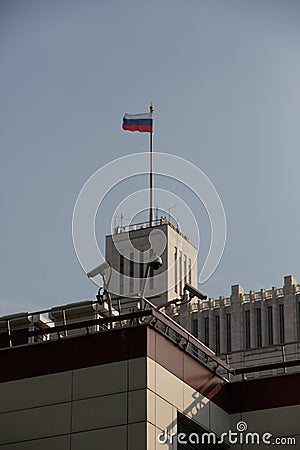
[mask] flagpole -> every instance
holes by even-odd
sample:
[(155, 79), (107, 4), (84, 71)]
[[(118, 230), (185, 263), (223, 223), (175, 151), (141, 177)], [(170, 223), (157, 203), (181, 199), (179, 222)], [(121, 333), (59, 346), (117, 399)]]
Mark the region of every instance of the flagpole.
[[(153, 161), (153, 127), (151, 128), (150, 137), (150, 205), (149, 218), (150, 226), (154, 226), (154, 182)], [(150, 109), (151, 120), (153, 117), (154, 108), (151, 102)]]

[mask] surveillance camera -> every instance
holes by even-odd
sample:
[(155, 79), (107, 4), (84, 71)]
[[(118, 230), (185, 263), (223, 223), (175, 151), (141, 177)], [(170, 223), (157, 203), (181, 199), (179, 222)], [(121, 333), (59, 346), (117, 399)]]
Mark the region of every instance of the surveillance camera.
[(162, 267), (163, 262), (161, 257), (160, 256), (156, 256), (153, 260), (149, 262), (150, 267), (154, 269), (154, 270), (158, 270), (161, 266)]
[(105, 262), (100, 265), (96, 267), (87, 273), (88, 278), (93, 278), (98, 275), (104, 276), (105, 275), (105, 271), (110, 267), (109, 263)]
[(99, 305), (103, 305), (104, 301), (104, 292), (103, 288), (99, 288), (99, 289), (96, 295), (96, 298), (99, 304)]
[(189, 292), (191, 296), (192, 297), (196, 297), (201, 300), (205, 300), (207, 299), (207, 295), (204, 294), (196, 288), (190, 284), (188, 283), (186, 283), (184, 289), (184, 290)]

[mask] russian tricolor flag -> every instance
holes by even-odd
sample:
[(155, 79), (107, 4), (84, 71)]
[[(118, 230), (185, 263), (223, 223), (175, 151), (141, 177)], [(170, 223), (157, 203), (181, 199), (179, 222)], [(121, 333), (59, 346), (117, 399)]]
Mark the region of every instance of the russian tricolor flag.
[(148, 132), (153, 132), (153, 118), (151, 113), (146, 113), (142, 114), (135, 114), (133, 115), (129, 114), (125, 114), (123, 118), (123, 123), (122, 128), (125, 130), (131, 131)]

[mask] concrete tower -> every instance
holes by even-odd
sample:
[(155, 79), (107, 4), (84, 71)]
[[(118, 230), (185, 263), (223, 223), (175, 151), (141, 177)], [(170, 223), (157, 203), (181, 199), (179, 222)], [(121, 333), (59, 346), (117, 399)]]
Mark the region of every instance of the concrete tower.
[[(115, 298), (121, 298), (132, 297), (137, 293), (141, 292), (145, 283), (145, 297), (158, 306), (182, 295), (185, 282), (197, 286), (197, 250), (190, 242), (186, 236), (166, 219), (163, 218), (152, 223), (152, 226), (148, 223), (115, 228), (113, 235), (106, 236), (106, 259), (111, 265), (113, 269), (113, 275), (110, 284), (110, 290)], [(156, 271), (151, 268), (145, 281), (148, 263), (156, 256), (160, 256), (162, 260), (162, 267)]]

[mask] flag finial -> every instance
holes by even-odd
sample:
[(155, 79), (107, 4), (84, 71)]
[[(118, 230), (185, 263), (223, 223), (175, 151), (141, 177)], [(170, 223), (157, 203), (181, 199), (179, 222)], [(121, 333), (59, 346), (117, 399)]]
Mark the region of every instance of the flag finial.
[(150, 113), (153, 113), (154, 112), (154, 108), (152, 104), (152, 101), (150, 106), (149, 110), (150, 108)]

